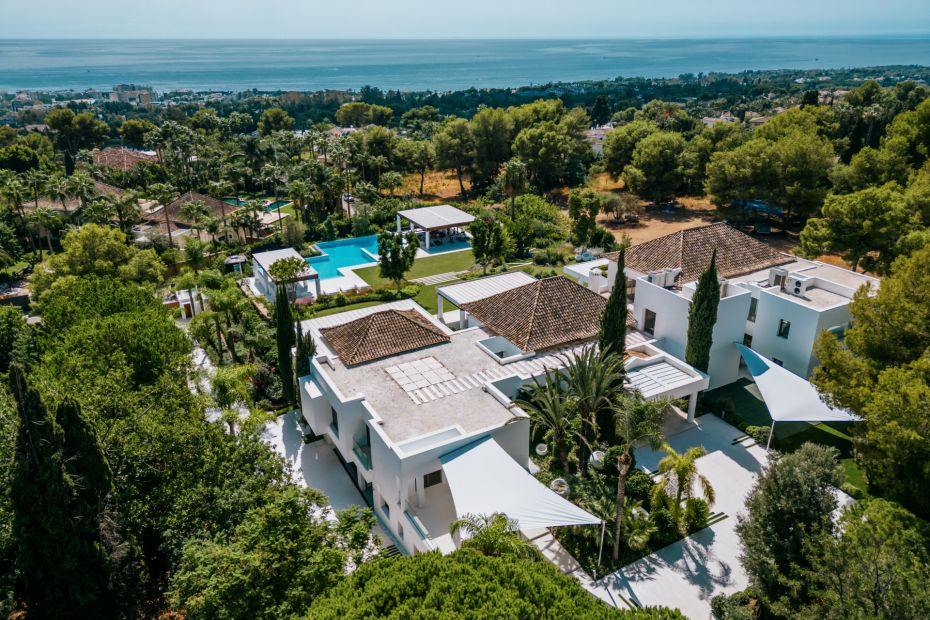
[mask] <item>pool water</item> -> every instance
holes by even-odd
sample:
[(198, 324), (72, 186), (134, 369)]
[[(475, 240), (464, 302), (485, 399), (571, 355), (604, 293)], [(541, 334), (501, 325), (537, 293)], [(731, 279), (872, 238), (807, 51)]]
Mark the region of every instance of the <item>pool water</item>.
[(222, 201), (233, 206), (239, 206), (237, 207), (245, 206), (248, 202), (239, 198), (227, 198)]
[(265, 211), (268, 212), (275, 210), (279, 207), (283, 207), (290, 203), (289, 201), (283, 200), (279, 200), (270, 203), (266, 206)]
[(359, 237), (335, 241), (321, 242), (315, 246), (324, 254), (318, 256), (307, 258), (307, 262), (318, 272), (320, 279), (334, 278), (343, 276), (337, 269), (376, 262), (378, 253), (378, 241), (377, 234), (363, 237)]

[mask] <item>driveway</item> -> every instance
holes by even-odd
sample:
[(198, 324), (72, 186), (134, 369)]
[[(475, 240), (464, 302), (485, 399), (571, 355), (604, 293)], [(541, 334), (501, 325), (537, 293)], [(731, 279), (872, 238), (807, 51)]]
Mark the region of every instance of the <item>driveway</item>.
[[(706, 620), (711, 617), (710, 601), (713, 596), (736, 592), (748, 586), (748, 578), (739, 561), (739, 541), (735, 531), (736, 515), (743, 512), (745, 499), (767, 459), (764, 449), (747, 441), (748, 447), (734, 441), (742, 432), (712, 415), (706, 415), (697, 419), (697, 426), (669, 438), (667, 442), (679, 452), (694, 446), (704, 446), (710, 453), (697, 461), (698, 472), (708, 478), (715, 491), (717, 500), (710, 511), (725, 513), (725, 519), (627, 566), (599, 581), (601, 597), (622, 607), (627, 600), (644, 607), (659, 605), (678, 608), (687, 617), (697, 620)], [(636, 451), (637, 466), (651, 472), (656, 470), (664, 453), (642, 448)]]
[[(294, 481), (304, 487), (317, 489), (327, 496), (331, 510), (326, 511), (327, 517), (335, 519), (335, 512), (351, 506), (368, 507), (362, 496), (339, 461), (333, 449), (322, 440), (309, 444), (303, 443), (303, 434), (297, 422), (296, 411), (281, 416), (265, 425), (262, 432), (262, 439), (267, 443), (290, 464)], [(372, 530), (385, 546), (392, 544), (377, 523)]]

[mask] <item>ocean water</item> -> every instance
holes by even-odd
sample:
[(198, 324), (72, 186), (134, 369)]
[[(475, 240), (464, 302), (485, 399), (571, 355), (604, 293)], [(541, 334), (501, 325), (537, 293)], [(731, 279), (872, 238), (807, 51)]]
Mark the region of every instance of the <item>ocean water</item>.
[(507, 87), (562, 81), (624, 77), (674, 77), (683, 73), (736, 72), (745, 70), (842, 68), (902, 64), (930, 65), (930, 35), (900, 36), (805, 38), (615, 40), (284, 40), (0, 40), (0, 89), (109, 89), (117, 83), (148, 84), (161, 91), (178, 88), (230, 90), (291, 90), (356, 89), (367, 84), (385, 89), (445, 91), (473, 87)]

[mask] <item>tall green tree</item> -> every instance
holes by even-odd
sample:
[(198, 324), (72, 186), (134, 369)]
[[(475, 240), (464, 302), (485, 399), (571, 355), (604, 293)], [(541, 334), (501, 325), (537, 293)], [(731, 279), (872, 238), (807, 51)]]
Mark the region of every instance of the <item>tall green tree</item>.
[(707, 267), (698, 280), (690, 305), (688, 331), (685, 358), (687, 363), (704, 372), (708, 371), (711, 350), (713, 343), (713, 330), (717, 320), (717, 313), (720, 297), (720, 287), (716, 267), (716, 247), (712, 252), (711, 260)]
[(259, 136), (267, 136), (276, 131), (286, 131), (291, 129), (295, 123), (294, 118), (282, 109), (277, 107), (273, 107), (265, 110), (260, 117), (258, 124)]
[(630, 164), (623, 169), (622, 178), (626, 186), (633, 192), (647, 199), (658, 201), (670, 198), (681, 190), (684, 180), (681, 170), (680, 159), (685, 149), (686, 143), (681, 134), (663, 131), (651, 134), (637, 143)]
[(475, 149), (475, 143), (467, 120), (459, 118), (454, 118), (446, 121), (433, 136), (433, 143), (438, 165), (447, 168), (454, 169), (459, 183), (461, 195), (466, 196), (466, 189), (464, 183), (464, 176), (469, 170), (473, 161)]
[(736, 530), (741, 542), (740, 560), (748, 573), (752, 587), (758, 592), (767, 610), (779, 616), (789, 616), (809, 600), (810, 586), (807, 571), (814, 568), (807, 553), (809, 546), (821, 536), (833, 534), (831, 514), (838, 504), (833, 490), (842, 484), (843, 471), (836, 459), (835, 449), (806, 442), (797, 452), (782, 456), (776, 453), (771, 453), (769, 463), (758, 477), (746, 501), (746, 514), (737, 516)]
[(591, 452), (600, 435), (609, 439), (613, 433), (613, 418), (612, 405), (623, 384), (622, 361), (616, 356), (606, 351), (602, 351), (592, 345), (575, 354), (572, 359), (565, 358), (565, 382), (567, 390), (567, 396), (578, 413), (581, 424), (581, 435), (579, 460), (582, 474), (587, 474)]
[(516, 197), (526, 192), (528, 188), (528, 175), (526, 165), (518, 159), (510, 159), (503, 164), (501, 168), (499, 177), (504, 191), (510, 199), (510, 216), (511, 220), (516, 220), (516, 210), (515, 205)]
[(650, 500), (654, 509), (667, 503), (666, 498), (671, 500), (671, 510), (682, 534), (686, 534), (686, 525), (684, 517), (688, 502), (693, 498), (693, 489), (696, 482), (708, 504), (715, 502), (715, 492), (707, 478), (698, 472), (696, 461), (707, 454), (707, 450), (702, 446), (692, 447), (680, 454), (668, 444), (663, 444), (662, 449), (667, 455), (660, 460), (658, 467), (659, 476), (653, 489)]
[(475, 185), (480, 188), (487, 187), (491, 183), (503, 164), (509, 159), (513, 132), (513, 121), (504, 109), (485, 107), (480, 109), (471, 119), (469, 123), (470, 131), (475, 145), (474, 149), (473, 178)]
[(294, 402), (295, 394), (292, 352), (295, 342), (295, 332), (294, 321), (290, 305), (290, 300), (285, 285), (279, 284), (277, 288), (274, 312), (275, 312), (276, 336), (278, 363), (278, 373), (282, 383), (283, 396), (288, 403)]
[(601, 326), (599, 336), (599, 347), (605, 351), (610, 351), (622, 359), (625, 351), (626, 326), (628, 313), (627, 304), (627, 288), (625, 270), (625, 248), (621, 248), (617, 260), (617, 271), (611, 292), (601, 320)]
[(570, 192), (568, 200), (568, 210), (572, 223), (572, 233), (575, 243), (582, 245), (590, 244), (593, 234), (597, 228), (596, 219), (601, 210), (601, 198), (595, 191), (584, 189), (577, 189)]
[(391, 280), (399, 292), (405, 275), (413, 265), (419, 245), (419, 241), (415, 233), (411, 231), (405, 235), (385, 230), (379, 236), (378, 242), (379, 260), (379, 273), (380, 277)]
[(615, 444), (607, 451), (607, 458), (615, 458), (617, 463), (618, 477), (615, 505), (615, 519), (613, 557), (614, 562), (619, 561), (621, 546), (627, 542), (622, 538), (626, 530), (624, 520), (628, 513), (626, 498), (626, 482), (634, 463), (632, 452), (634, 445), (647, 442), (653, 449), (658, 449), (663, 441), (662, 422), (669, 403), (662, 401), (646, 401), (637, 393), (622, 393), (613, 406)]
[(46, 113), (45, 122), (54, 132), (55, 138), (55, 146), (64, 154), (65, 172), (70, 177), (74, 172), (76, 156), (79, 150), (92, 148), (101, 144), (109, 137), (109, 126), (104, 122), (97, 119), (92, 112), (84, 112), (77, 114), (69, 108), (57, 107)]
[(503, 262), (508, 252), (509, 246), (509, 236), (503, 225), (489, 216), (476, 218), (469, 226), (469, 231), (472, 236), (471, 243), (473, 252), (476, 262), (482, 266), (485, 275), (488, 268), (493, 261)]
[(543, 429), (554, 445), (556, 454), (561, 464), (563, 472), (568, 475), (571, 471), (569, 458), (570, 450), (570, 442), (575, 433), (575, 423), (577, 414), (572, 401), (566, 398), (562, 388), (563, 378), (560, 372), (549, 369), (546, 373), (545, 381), (538, 382), (532, 388), (527, 398), (518, 401), (518, 405), (528, 413), (534, 431)]

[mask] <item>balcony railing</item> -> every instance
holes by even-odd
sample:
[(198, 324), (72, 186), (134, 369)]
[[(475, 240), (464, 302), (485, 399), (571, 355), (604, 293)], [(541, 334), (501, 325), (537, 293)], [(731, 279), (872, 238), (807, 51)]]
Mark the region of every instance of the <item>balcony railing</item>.
[(404, 514), (407, 520), (411, 525), (414, 531), (423, 543), (427, 551), (433, 550), (436, 548), (433, 542), (427, 533), (425, 528), (419, 518), (408, 510), (404, 510)]
[(371, 455), (371, 445), (361, 445), (357, 442), (353, 442), (353, 451), (355, 455), (366, 470), (371, 470), (372, 466)]

